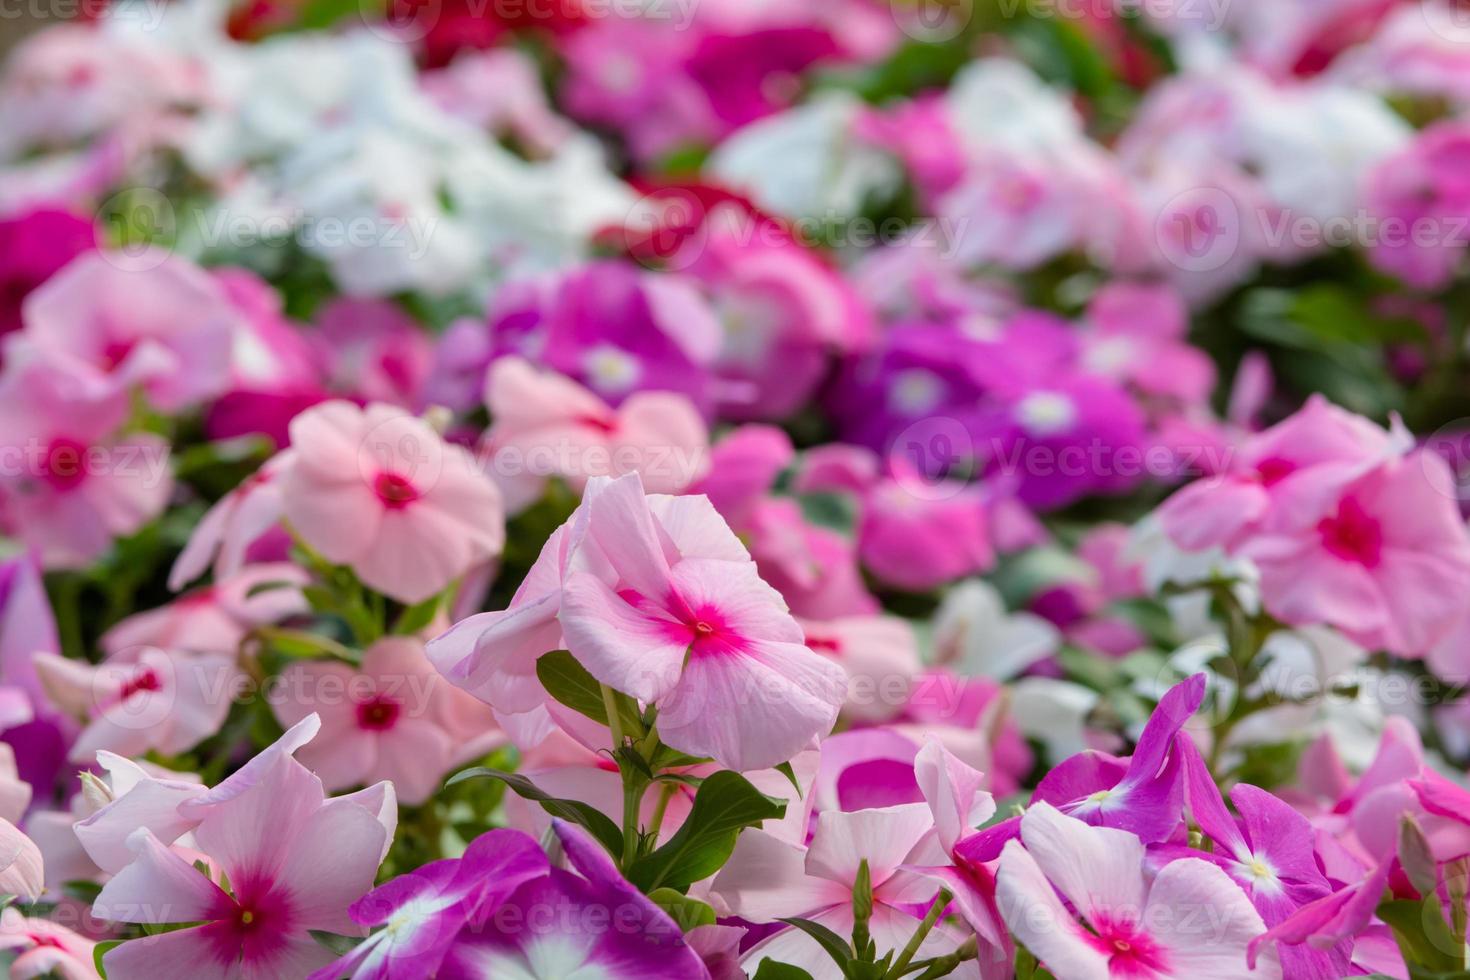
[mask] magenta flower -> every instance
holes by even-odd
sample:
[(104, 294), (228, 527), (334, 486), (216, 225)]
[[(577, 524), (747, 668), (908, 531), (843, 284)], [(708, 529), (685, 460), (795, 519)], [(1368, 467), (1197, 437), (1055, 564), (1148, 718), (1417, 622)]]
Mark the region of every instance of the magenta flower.
[(550, 869), (546, 855), (531, 837), (513, 830), (493, 830), (473, 840), (461, 858), (437, 861), (389, 881), (354, 903), (349, 913), (360, 927), (382, 927), (341, 959), (313, 974), (311, 980), (335, 980), (346, 975), (358, 980), (392, 980), (397, 977), (433, 976), (470, 919), (485, 921), (524, 884), (547, 875)]
[(1144, 977), (1160, 980), (1280, 980), (1283, 974), (1273, 950), (1248, 969), (1247, 944), (1265, 932), (1265, 925), (1245, 895), (1222, 870), (1205, 861), (1188, 857), (1168, 864), (1150, 881), (1145, 875), (1145, 848), (1138, 838), (1126, 831), (1090, 826), (1039, 801), (1030, 808), (1022, 822), (1021, 839), (1008, 842), (1001, 858), (997, 887), (1001, 911), (1015, 936), (1056, 976), (1076, 980), (1133, 980)]
[(377, 403), (363, 410), (346, 402), (336, 401), (314, 407), (291, 422), (292, 462), (282, 478), (283, 511), (294, 532), (331, 562), (350, 566), (366, 585), (404, 603), (420, 603), (446, 588), (456, 579), (499, 553), (504, 543), (504, 515), (499, 491), (462, 449), (448, 444), (428, 424), (399, 409)]
[(114, 921), (154, 924), (198, 923), (189, 927), (132, 940), (107, 952), (103, 961), (109, 977), (126, 980), (172, 976), (216, 980), (302, 976), (332, 961), (334, 955), (309, 935), (314, 929), (348, 936), (361, 932), (348, 916), (348, 907), (369, 890), (386, 845), (386, 832), (374, 812), (347, 799), (327, 801), (318, 780), (285, 754), (275, 754), (251, 786), (212, 805), (192, 833), (196, 844), (224, 873), (228, 891), (146, 830), (137, 832), (135, 859), (108, 881), (94, 903), (95, 914)]
[(498, 353), (517, 353), (556, 369), (616, 405), (635, 391), (664, 390), (683, 393), (704, 412), (711, 406), (713, 392), (708, 369), (718, 354), (722, 332), (718, 319), (693, 284), (675, 276), (650, 274), (629, 263), (597, 261), (571, 271), (542, 288), (505, 291), (492, 315), (492, 328)]
[[(1206, 675), (1197, 674), (1166, 692), (1145, 726), (1132, 757), (1125, 761), (1100, 752), (1088, 751), (1069, 758), (1049, 772), (1038, 785), (1033, 798), (1092, 825), (1127, 830), (1146, 843), (1168, 840), (1181, 821), (1184, 793), (1181, 752), (1176, 743), (1188, 737), (1180, 731), (1202, 704), (1206, 688)], [(983, 863), (994, 859), (1006, 841), (1019, 834), (1024, 817), (1014, 817), (956, 844), (956, 851), (967, 861)]]
[(93, 223), (69, 212), (53, 209), (40, 209), (0, 219), (0, 280), (0, 336), (22, 328), (21, 303), (30, 293), (77, 256), (95, 247), (96, 231)]
[(1366, 205), (1369, 213), (1383, 225), (1384, 233), (1373, 240), (1369, 255), (1374, 266), (1421, 290), (1436, 290), (1448, 284), (1463, 264), (1466, 240), (1457, 232), (1470, 217), (1470, 185), (1465, 178), (1463, 159), (1470, 146), (1470, 132), (1462, 122), (1450, 121), (1426, 128), (1404, 149), (1380, 163), (1367, 178)]

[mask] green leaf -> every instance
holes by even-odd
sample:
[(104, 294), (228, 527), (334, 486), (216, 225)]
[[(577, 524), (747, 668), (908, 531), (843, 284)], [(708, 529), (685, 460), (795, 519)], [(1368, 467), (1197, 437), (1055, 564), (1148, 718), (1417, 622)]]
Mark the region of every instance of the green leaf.
[(714, 909), (706, 903), (686, 896), (671, 888), (659, 888), (650, 893), (647, 897), (666, 912), (685, 933), (701, 925), (713, 925), (717, 921)]
[(613, 855), (620, 855), (622, 848), (622, 831), (613, 821), (599, 810), (579, 801), (555, 798), (544, 792), (524, 776), (481, 767), (464, 770), (446, 782), (446, 788), (470, 779), (489, 778), (499, 780), (523, 798), (539, 803), (548, 813), (584, 827)]
[(799, 799), (803, 796), (802, 790), (792, 766), (790, 762), (784, 762), (775, 767), (776, 771), (780, 773), (786, 777), (796, 791)]
[(1410, 319), (1387, 317), (1376, 314), (1364, 298), (1336, 284), (1321, 284), (1305, 287), (1297, 293), (1291, 306), (1290, 317), (1313, 336), (1326, 343), (1341, 343), (1376, 346), (1387, 342), (1402, 343), (1424, 342), (1424, 328)]
[(99, 976), (106, 980), (107, 974), (103, 965), (103, 961), (104, 955), (112, 949), (122, 944), (120, 940), (98, 942), (94, 949), (94, 967)]
[(247, 598), (252, 598), (267, 592), (290, 588), (298, 588), (300, 583), (285, 580), (275, 579), (256, 583), (247, 590)]
[(707, 777), (698, 789), (689, 814), (680, 828), (662, 847), (635, 862), (628, 872), (628, 879), (647, 893), (663, 886), (681, 890), (719, 870), (733, 851), (739, 831), (749, 826), (757, 826), (767, 819), (780, 819), (785, 813), (787, 803), (766, 797), (740, 774), (725, 770)]
[[(561, 704), (603, 725), (608, 725), (608, 717), (600, 683), (566, 649), (547, 653), (538, 659), (536, 667), (538, 678), (549, 693)], [(636, 737), (640, 736), (644, 728), (640, 712), (632, 699), (619, 693), (615, 695), (619, 718), (624, 734)]]
[(446, 593), (439, 593), (424, 602), (405, 608), (394, 623), (393, 632), (399, 635), (414, 635), (425, 629), (433, 620)]
[(805, 933), (819, 944), (834, 960), (846, 975), (853, 960), (852, 951), (847, 940), (829, 928), (819, 923), (801, 918), (782, 918), (781, 921)]
[(801, 968), (769, 959), (763, 959), (760, 964), (752, 980), (813, 980), (812, 975)]
[(309, 930), (310, 934), (318, 943), (337, 956), (343, 956), (349, 953), (358, 946), (361, 940), (329, 932), (314, 930)]
[(1463, 970), (1461, 959), (1463, 944), (1455, 940), (1446, 923), (1437, 897), (1421, 900), (1403, 899), (1384, 901), (1378, 906), (1377, 913), (1391, 927), (1407, 961), (1411, 964), (1424, 967), (1431, 971), (1449, 972)]

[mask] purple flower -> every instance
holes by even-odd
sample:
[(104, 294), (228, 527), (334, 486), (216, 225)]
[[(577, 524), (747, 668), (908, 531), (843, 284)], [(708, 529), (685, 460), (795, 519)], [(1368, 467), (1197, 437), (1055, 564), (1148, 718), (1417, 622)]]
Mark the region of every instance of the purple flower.
[(614, 406), (636, 390), (665, 390), (682, 392), (707, 412), (714, 400), (708, 369), (719, 352), (722, 330), (712, 311), (694, 287), (680, 278), (642, 272), (632, 266), (612, 260), (588, 264), (554, 281), (521, 285), (508, 291), (492, 316), (491, 327), (496, 354), (516, 353), (553, 368), (587, 386)]
[(552, 826), (575, 872), (553, 868), (521, 885), (501, 904), (484, 903), (456, 940), (437, 975), (443, 980), (470, 980), (490, 976), (541, 978), (586, 975), (615, 980), (698, 980), (710, 976), (702, 960), (687, 943), (676, 922), (621, 876), (602, 848), (580, 829), (557, 819)]

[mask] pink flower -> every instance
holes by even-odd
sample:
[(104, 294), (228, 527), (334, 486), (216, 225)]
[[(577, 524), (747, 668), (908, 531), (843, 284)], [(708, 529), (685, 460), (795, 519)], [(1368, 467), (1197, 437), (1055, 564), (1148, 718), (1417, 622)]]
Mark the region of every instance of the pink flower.
[(1170, 288), (1119, 281), (1106, 285), (1093, 296), (1086, 315), (1092, 329), (1084, 338), (1082, 359), (1085, 366), (1096, 373), (1131, 384), (1141, 393), (1181, 407), (1206, 405), (1216, 383), (1216, 369), (1208, 355), (1187, 343), (1188, 312), (1180, 296)]
[(0, 384), (0, 443), (9, 457), (21, 463), (0, 477), (0, 521), (38, 552), (46, 568), (83, 568), (106, 552), (115, 538), (134, 533), (164, 510), (172, 485), (167, 442), (151, 434), (118, 435), (130, 412), (126, 395), (103, 381), (56, 362), (37, 359), (14, 368)]
[(195, 527), (186, 546), (177, 558), (169, 576), (169, 588), (177, 592), (212, 568), (216, 580), (232, 577), (243, 567), (252, 548), (280, 524), (284, 508), (281, 492), (284, 474), (294, 461), (294, 455), (288, 451), (276, 455), (212, 506)]
[(1150, 882), (1145, 873), (1145, 848), (1138, 838), (1125, 831), (1090, 826), (1041, 802), (1033, 805), (1022, 820), (1020, 841), (1010, 841), (1002, 854), (997, 886), (1000, 910), (1013, 933), (1054, 975), (1072, 980), (1103, 980), (1148, 977), (1164, 980), (1241, 980), (1246, 977), (1277, 980), (1283, 975), (1273, 953), (1262, 957), (1252, 970), (1246, 966), (1247, 945), (1266, 929), (1246, 895), (1220, 869), (1200, 859), (1187, 858), (1169, 863)]
[(44, 876), (42, 854), (34, 842), (8, 821), (0, 819), (0, 895), (19, 896), (31, 901), (39, 899), (44, 890)]
[(279, 684), (287, 699), (273, 705), (274, 714), (284, 727), (295, 724), (314, 711), (322, 717), (322, 734), (298, 751), (301, 761), (320, 776), (328, 792), (382, 780), (390, 781), (405, 804), (417, 806), (430, 799), (457, 756), (457, 741), (448, 724), (449, 698), (453, 689), (434, 671), (418, 641), (406, 637), (384, 638), (365, 652), (360, 670), (339, 662), (294, 663), (282, 673)]
[(798, 491), (845, 492), (857, 495), (860, 510), (858, 534), (859, 555), (868, 569), (885, 582), (907, 591), (927, 591), (953, 580), (988, 569), (994, 562), (985, 507), (977, 492), (958, 483), (930, 481), (904, 460), (890, 457), (885, 471), (878, 456), (862, 447), (834, 444), (810, 451), (797, 481)]
[(317, 329), (312, 335), (320, 359), (326, 366), (330, 388), (367, 401), (383, 402), (414, 410), (421, 407), (421, 390), (433, 363), (433, 344), (424, 330), (400, 307), (386, 300), (342, 298), (327, 303), (317, 316)]
[(251, 628), (280, 621), (310, 611), (299, 587), (308, 584), (309, 575), (299, 566), (283, 562), (250, 565), (240, 573), (184, 595), (166, 605), (127, 617), (105, 632), (99, 643), (109, 658), (133, 647), (150, 646), (197, 652), (235, 653)]
[[(659, 704), (659, 732), (667, 745), (738, 770), (768, 768), (791, 758), (816, 737), (831, 730), (845, 687), (842, 669), (806, 649), (802, 631), (778, 593), (761, 579), (753, 562), (670, 556), (636, 474), (614, 482), (590, 503), (588, 532), (609, 560), (610, 576), (574, 570), (563, 585), (560, 619), (569, 650), (598, 680), (643, 702)], [(729, 535), (728, 529), (718, 522), (703, 530), (706, 535)]]
[(486, 387), (486, 401), (493, 423), (486, 436), (490, 469), (507, 499), (509, 509), (516, 513), (541, 497), (548, 477), (558, 477), (579, 494), (592, 476), (618, 476), (637, 470), (650, 492), (681, 493), (708, 469), (708, 428), (691, 402), (680, 393), (655, 391), (632, 393), (616, 410), (586, 388), (552, 371), (538, 369), (520, 357), (505, 357), (493, 364)]
[(130, 386), (140, 385), (157, 408), (174, 413), (222, 393), (227, 385), (235, 334), (244, 327), (239, 314), (217, 281), (185, 259), (150, 251), (138, 256), (97, 252), (83, 254), (27, 298), (23, 311), (26, 328), (11, 341), (11, 357), (38, 351), (86, 368)]
[(802, 621), (806, 646), (842, 667), (848, 676), (848, 695), (843, 709), (852, 719), (873, 723), (889, 720), (901, 713), (908, 700), (913, 680), (922, 670), (914, 631), (906, 620), (895, 616), (850, 617), (828, 621)]
[(504, 543), (504, 515), (499, 491), (459, 447), (449, 445), (428, 424), (399, 409), (379, 404), (364, 409), (336, 400), (313, 408), (291, 422), (293, 461), (283, 478), (284, 513), (294, 532), (329, 561), (350, 566), (366, 585), (404, 603), (417, 603), (432, 597), (477, 565), (498, 555)]
[(716, 204), (671, 260), (689, 275), (703, 282), (723, 328), (723, 344), (713, 369), (727, 382), (720, 407), (724, 418), (784, 420), (805, 405), (826, 374), (832, 355), (856, 351), (873, 341), (873, 316), (846, 280), (778, 225), (734, 203)]
[(124, 756), (139, 756), (153, 749), (170, 756), (183, 753), (220, 730), (231, 705), (238, 671), (232, 655), (190, 654), (145, 648), (96, 667), (51, 653), (38, 653), (34, 661), (42, 683), (55, 705), (86, 724), (68, 756), (74, 762), (89, 762), (99, 750), (109, 750)]
[(1293, 507), (1274, 510), (1262, 529), (1238, 551), (1260, 566), (1262, 600), (1269, 613), (1292, 625), (1331, 624), (1362, 646), (1410, 656), (1422, 656), (1454, 627), (1464, 608), (1463, 597), (1470, 589), (1470, 540), (1454, 500), (1438, 489), (1452, 484), (1448, 469), (1440, 457), (1424, 451), (1389, 460), (1353, 480), (1323, 503), (1309, 499)]
[(199, 924), (130, 941), (104, 955), (106, 974), (115, 980), (144, 980), (169, 975), (207, 980), (264, 979), (304, 976), (335, 958), (309, 934), (314, 930), (352, 936), (363, 932), (348, 916), (348, 907), (370, 889), (385, 847), (385, 830), (373, 812), (349, 799), (326, 800), (319, 780), (287, 755), (275, 754), (244, 790), (212, 804), (193, 831), (197, 848), (222, 870), (229, 892), (145, 829), (134, 837), (136, 857), (107, 883), (93, 905), (96, 915), (118, 922)]
[(42, 918), (27, 918), (14, 908), (7, 908), (0, 915), (0, 950), (16, 954), (15, 958), (9, 965), (9, 976), (14, 980), (39, 980), (46, 977), (56, 977), (62, 980), (99, 980), (94, 965), (94, 942), (61, 925)]
[(1270, 513), (1302, 491), (1330, 493), (1333, 486), (1343, 484), (1401, 448), (1399, 439), (1367, 420), (1335, 406), (1319, 395), (1313, 395), (1302, 409), (1270, 429), (1249, 438), (1231, 458), (1228, 470), (1217, 478), (1201, 480), (1179, 491), (1160, 508), (1160, 517), (1169, 536), (1182, 547), (1195, 551), (1220, 546), (1232, 549), (1241, 543)]
[(1461, 121), (1439, 123), (1422, 131), (1407, 147), (1385, 160), (1369, 174), (1365, 194), (1367, 211), (1381, 223), (1382, 235), (1376, 237), (1368, 254), (1374, 266), (1421, 290), (1436, 290), (1448, 284), (1462, 265), (1467, 241), (1461, 232), (1470, 213), (1470, 184), (1467, 180), (1462, 159), (1470, 146), (1470, 131)]
[[(761, 924), (791, 917), (810, 919), (845, 937), (853, 932), (852, 896), (862, 861), (867, 860), (873, 895), (873, 911), (869, 926), (880, 958), (889, 950), (903, 949), (920, 924), (912, 909), (922, 915), (939, 890), (938, 882), (904, 867), (934, 829), (934, 815), (924, 802), (850, 812), (828, 811), (818, 814), (808, 849), (779, 839), (757, 829), (742, 833), (728, 862), (714, 880), (710, 893), (728, 914)], [(743, 964), (752, 975), (762, 960), (769, 959), (798, 966), (820, 980), (840, 977), (840, 971), (827, 953), (806, 932), (786, 927), (746, 951)], [(920, 948), (920, 959), (951, 952), (962, 939), (942, 926), (931, 932)]]
[[(814, 737), (830, 729), (843, 695), (842, 670), (803, 647), (803, 633), (777, 594), (761, 580), (743, 546), (703, 497), (647, 497), (635, 472), (613, 481), (594, 480), (578, 513), (552, 536), (507, 610), (471, 617), (429, 645), (430, 658), (452, 681), (494, 705), (504, 724), (513, 715), (545, 718), (549, 705), (535, 673), (536, 659), (564, 645), (598, 679), (645, 702), (660, 702), (659, 731), (666, 744), (741, 769), (765, 768), (790, 759)], [(707, 710), (710, 697), (741, 705), (741, 711)], [(539, 741), (546, 728), (525, 729)]]

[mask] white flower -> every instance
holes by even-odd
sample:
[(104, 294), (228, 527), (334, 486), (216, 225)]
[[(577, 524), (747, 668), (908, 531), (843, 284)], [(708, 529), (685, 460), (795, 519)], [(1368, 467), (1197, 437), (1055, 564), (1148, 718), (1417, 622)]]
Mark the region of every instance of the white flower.
[(933, 626), (934, 660), (953, 667), (960, 674), (1005, 680), (1017, 675), (1036, 662), (1055, 653), (1061, 645), (1061, 635), (1051, 623), (1031, 613), (1008, 613), (998, 592), (989, 583), (974, 578), (959, 584), (948, 593), (936, 614)]
[(895, 191), (902, 176), (897, 163), (885, 154), (855, 141), (852, 128), (861, 105), (855, 97), (827, 92), (814, 98), (810, 103), (741, 128), (715, 150), (708, 162), (709, 171), (720, 181), (749, 195), (759, 206), (780, 215), (835, 220), (856, 215), (873, 195)]

